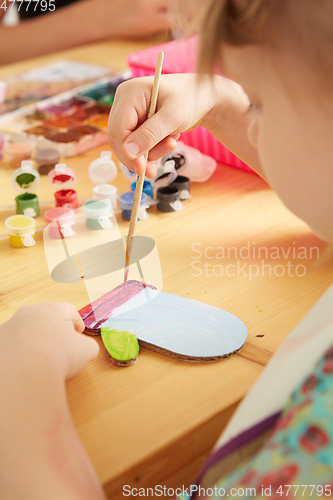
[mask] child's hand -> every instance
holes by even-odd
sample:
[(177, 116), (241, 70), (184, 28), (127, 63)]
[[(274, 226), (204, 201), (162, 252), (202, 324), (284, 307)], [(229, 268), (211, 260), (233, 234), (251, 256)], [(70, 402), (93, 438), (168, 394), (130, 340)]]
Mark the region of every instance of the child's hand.
[(101, 486), (76, 432), (66, 401), (65, 380), (73, 376), (98, 354), (98, 345), (94, 340), (82, 334), (84, 325), (78, 313), (72, 305), (65, 303), (46, 303), (21, 307), (10, 320), (0, 326), (0, 440), (1, 444), (0, 469), (1, 498), (12, 499), (57, 500), (62, 499), (75, 500), (92, 499), (105, 500)]
[(60, 375), (65, 379), (70, 378), (76, 374), (91, 360), (97, 356), (99, 348), (95, 340), (82, 334), (84, 327), (83, 321), (74, 307), (67, 303), (44, 303), (36, 305), (29, 305), (21, 307), (10, 320), (0, 325), (0, 365), (4, 366), (8, 363), (12, 365), (20, 362), (23, 357), (30, 357), (38, 362), (38, 358), (42, 357), (52, 364)]
[[(165, 75), (161, 76), (157, 105), (157, 112), (147, 121), (147, 117), (151, 96), (153, 81), (153, 77), (139, 78), (123, 83), (118, 87), (110, 115), (108, 132), (109, 142), (118, 159), (130, 169), (141, 174), (145, 170), (144, 154), (149, 151), (149, 160), (156, 160), (176, 148), (176, 141), (181, 133), (202, 125), (207, 125), (209, 112), (213, 111), (218, 93), (209, 77), (204, 77), (199, 82), (196, 75), (188, 74), (186, 75)], [(154, 164), (148, 161), (146, 175), (150, 177), (156, 176), (156, 168)], [(227, 80), (217, 76), (219, 83), (224, 82), (228, 86)]]

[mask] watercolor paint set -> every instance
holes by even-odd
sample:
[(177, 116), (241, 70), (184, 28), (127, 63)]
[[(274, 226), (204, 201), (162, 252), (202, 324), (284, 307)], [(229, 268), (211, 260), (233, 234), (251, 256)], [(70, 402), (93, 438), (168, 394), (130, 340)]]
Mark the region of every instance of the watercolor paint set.
[(54, 63), (43, 65), (21, 73), (10, 76), (0, 82), (0, 115), (8, 113), (20, 108), (39, 102), (44, 99), (57, 95), (64, 92), (95, 81), (107, 76), (111, 76), (113, 73), (112, 69), (80, 62), (68, 60), (63, 60)]
[(107, 142), (107, 130), (108, 118), (117, 86), (129, 77), (128, 71), (117, 75), (105, 77), (95, 82), (84, 85), (34, 104), (6, 114), (0, 118), (0, 132), (5, 135), (7, 144), (11, 145), (21, 141), (26, 141), (36, 148), (45, 147), (56, 147), (62, 157), (74, 156)]

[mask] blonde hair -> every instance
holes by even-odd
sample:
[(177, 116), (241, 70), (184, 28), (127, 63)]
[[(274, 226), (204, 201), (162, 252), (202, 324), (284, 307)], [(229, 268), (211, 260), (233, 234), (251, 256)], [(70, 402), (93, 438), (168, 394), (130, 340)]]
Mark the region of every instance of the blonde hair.
[(220, 58), (219, 50), (222, 42), (238, 45), (259, 41), (262, 34), (265, 22), (267, 8), (267, 0), (171, 0), (170, 7), (170, 11), (171, 23), (176, 33), (182, 33), (187, 36), (197, 33), (201, 35), (201, 43), (199, 57), (199, 68), (203, 71), (211, 71), (215, 63)]
[(201, 40), (199, 56), (199, 67), (201, 72), (207, 71), (211, 71), (215, 64), (219, 60), (221, 43), (222, 41), (232, 45), (242, 45), (252, 43), (257, 43), (262, 41), (267, 14), (267, 0), (210, 0), (208, 5), (199, 15), (197, 22), (201, 24), (201, 31), (202, 35)]
[(276, 47), (288, 41), (288, 48), (292, 46), (301, 47), (304, 54), (314, 65), (314, 70), (327, 73), (331, 76), (333, 69), (333, 0), (277, 0), (171, 0), (172, 10), (172, 22), (186, 34), (201, 33), (201, 39), (198, 68), (200, 72), (212, 72), (216, 63), (221, 63), (221, 44), (226, 43), (232, 45), (265, 44)]

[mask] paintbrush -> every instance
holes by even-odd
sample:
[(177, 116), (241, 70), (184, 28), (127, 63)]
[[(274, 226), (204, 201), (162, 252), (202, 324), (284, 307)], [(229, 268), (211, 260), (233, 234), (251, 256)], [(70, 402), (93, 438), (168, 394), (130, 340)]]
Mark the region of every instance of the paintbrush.
[[(125, 257), (124, 286), (126, 286), (129, 272), (129, 268), (131, 259), (132, 247), (135, 234), (135, 231), (140, 205), (145, 174), (145, 170), (143, 173), (138, 175), (134, 196), (133, 204), (131, 213), (128, 236), (127, 236)], [(152, 91), (152, 95), (147, 118), (148, 119), (155, 113), (158, 93), (164, 55), (163, 51), (160, 51), (158, 57), (155, 73)], [(147, 164), (148, 156), (148, 151), (145, 155), (145, 164)]]

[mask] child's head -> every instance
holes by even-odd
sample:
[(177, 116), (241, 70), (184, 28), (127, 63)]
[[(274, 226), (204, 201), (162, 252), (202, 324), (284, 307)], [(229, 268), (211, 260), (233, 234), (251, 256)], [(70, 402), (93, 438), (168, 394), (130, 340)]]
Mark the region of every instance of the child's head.
[(251, 123), (248, 131), (249, 139), (257, 146), (260, 160), (268, 181), (291, 210), (306, 221), (317, 234), (328, 241), (333, 241), (333, 0), (211, 0), (203, 19), (200, 63), (202, 70), (211, 71), (216, 63), (220, 64), (224, 74), (242, 85), (251, 102)]

